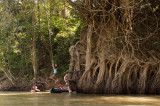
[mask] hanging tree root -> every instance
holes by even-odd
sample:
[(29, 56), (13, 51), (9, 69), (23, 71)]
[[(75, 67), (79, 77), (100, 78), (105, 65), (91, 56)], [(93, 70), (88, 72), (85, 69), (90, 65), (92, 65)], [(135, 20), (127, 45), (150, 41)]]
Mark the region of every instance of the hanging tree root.
[[(70, 70), (84, 70), (83, 75), (79, 79), (75, 81), (76, 91), (84, 93), (117, 93), (115, 94), (127, 93), (131, 94), (133, 93), (142, 94), (146, 93), (149, 94), (153, 93), (158, 94), (160, 93), (160, 36), (159, 38), (160, 30), (160, 13), (159, 15), (160, 8), (155, 9), (156, 6), (160, 5), (160, 3), (158, 0), (154, 1), (148, 0), (127, 0), (123, 1), (119, 0), (82, 0), (82, 2), (73, 2), (70, 0), (65, 0), (73, 7), (83, 14), (84, 18), (88, 21), (88, 25), (83, 28), (81, 32), (81, 38), (79, 42), (80, 47), (76, 45), (74, 46), (75, 51), (70, 52), (72, 61), (71, 60), (72, 68), (70, 65)], [(85, 67), (81, 68), (82, 63), (85, 64)], [(73, 77), (74, 75), (69, 76)], [(79, 48), (83, 48), (82, 50)], [(84, 58), (80, 57), (86, 57)]]

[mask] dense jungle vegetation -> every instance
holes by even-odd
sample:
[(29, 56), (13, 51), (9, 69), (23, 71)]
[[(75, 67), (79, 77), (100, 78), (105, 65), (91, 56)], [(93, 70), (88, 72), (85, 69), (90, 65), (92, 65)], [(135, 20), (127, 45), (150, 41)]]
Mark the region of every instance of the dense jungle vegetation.
[(72, 9), (72, 7), (67, 4), (64, 0), (0, 0), (0, 77), (5, 76), (14, 85), (16, 79), (22, 79), (26, 81), (32, 81), (38, 79), (46, 79), (50, 77), (53, 72), (52, 65), (52, 60), (56, 64), (58, 64), (58, 77), (63, 77), (67, 70), (69, 66), (69, 60), (70, 56), (68, 51), (70, 46), (76, 43), (77, 40), (79, 40), (80, 30), (82, 26), (83, 26), (85, 22), (80, 16), (78, 12)]

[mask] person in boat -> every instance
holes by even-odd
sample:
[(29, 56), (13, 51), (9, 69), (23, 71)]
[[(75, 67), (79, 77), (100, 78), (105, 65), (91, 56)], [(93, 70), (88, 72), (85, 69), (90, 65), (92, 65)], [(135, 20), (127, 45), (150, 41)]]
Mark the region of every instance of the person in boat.
[(32, 89), (31, 87), (31, 92), (39, 92), (41, 91), (37, 88), (36, 84), (33, 84)]
[(63, 85), (59, 84), (61, 85), (57, 85), (57, 88), (60, 89), (64, 89)]
[(54, 72), (51, 78), (52, 79), (56, 82), (55, 83), (59, 80), (57, 78), (56, 80), (57, 70), (57, 64), (54, 65), (53, 63), (52, 65)]

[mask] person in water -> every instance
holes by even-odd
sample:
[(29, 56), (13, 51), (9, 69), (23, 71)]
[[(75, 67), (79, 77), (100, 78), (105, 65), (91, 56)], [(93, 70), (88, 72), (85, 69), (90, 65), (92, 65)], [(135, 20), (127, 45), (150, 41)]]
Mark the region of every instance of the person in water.
[(57, 78), (56, 80), (57, 70), (57, 64), (54, 65), (53, 63), (52, 65), (54, 72), (51, 78), (52, 79), (56, 82), (59, 80)]
[(66, 75), (64, 77), (65, 84), (68, 86), (68, 73), (66, 73)]
[(72, 91), (69, 86), (68, 79), (68, 71), (64, 77), (64, 80), (66, 85), (69, 92), (71, 93)]
[(33, 84), (32, 89), (31, 87), (31, 92), (39, 92), (41, 91), (37, 88), (36, 84)]

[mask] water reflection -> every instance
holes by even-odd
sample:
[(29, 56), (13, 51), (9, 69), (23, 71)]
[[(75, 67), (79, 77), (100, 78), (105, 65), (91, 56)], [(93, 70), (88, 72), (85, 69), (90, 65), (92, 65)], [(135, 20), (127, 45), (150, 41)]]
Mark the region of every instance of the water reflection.
[(119, 95), (121, 96), (113, 95), (96, 95), (90, 94), (92, 95), (82, 94), (74, 94), (64, 93), (56, 94), (52, 94), (48, 92), (33, 93), (27, 92), (0, 92), (0, 106), (33, 106), (31, 105), (38, 106), (107, 106), (131, 106), (138, 105), (142, 106), (146, 105), (153, 106), (160, 106), (160, 96), (134, 96), (125, 96)]

